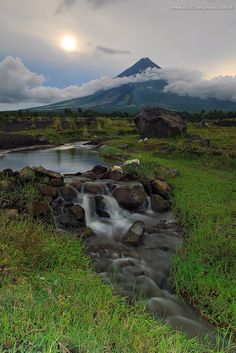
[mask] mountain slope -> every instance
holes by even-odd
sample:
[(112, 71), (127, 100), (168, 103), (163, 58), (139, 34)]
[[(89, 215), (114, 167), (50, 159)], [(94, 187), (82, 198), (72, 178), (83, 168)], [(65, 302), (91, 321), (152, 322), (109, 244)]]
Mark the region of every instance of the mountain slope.
[[(30, 111), (60, 111), (66, 109), (78, 110), (78, 108), (95, 110), (105, 112), (112, 112), (116, 111), (125, 112), (135, 112), (145, 107), (158, 107), (173, 110), (177, 110), (193, 112), (204, 110), (208, 111), (213, 110), (232, 111), (236, 111), (236, 102), (218, 100), (214, 98), (204, 99), (196, 97), (184, 96), (180, 96), (174, 93), (163, 92), (164, 88), (168, 83), (164, 80), (149, 80), (151, 81), (124, 84), (124, 85), (107, 90), (101, 90), (91, 95), (70, 100), (64, 101), (49, 105), (30, 109)], [(141, 59), (135, 64), (117, 76), (118, 78), (132, 76), (142, 72), (151, 67), (160, 69), (161, 68), (148, 58)]]
[(65, 101), (33, 109), (33, 111), (59, 111), (67, 108), (69, 109), (76, 110), (79, 108), (86, 109), (90, 109), (103, 112), (111, 112), (115, 111), (128, 112), (135, 112), (145, 107), (158, 107), (166, 109), (195, 112), (203, 110), (209, 111), (211, 110), (236, 111), (236, 103), (228, 101), (223, 101), (213, 98), (207, 99), (185, 96), (180, 96), (174, 93), (169, 93), (163, 92), (166, 82), (162, 80), (158, 80), (154, 81), (128, 84), (119, 87), (104, 91), (100, 91), (92, 95), (80, 98)]
[(132, 66), (117, 76), (119, 78), (133, 76), (143, 72), (147, 69), (150, 68), (154, 68), (161, 69), (161, 67), (156, 64), (148, 58), (142, 58)]

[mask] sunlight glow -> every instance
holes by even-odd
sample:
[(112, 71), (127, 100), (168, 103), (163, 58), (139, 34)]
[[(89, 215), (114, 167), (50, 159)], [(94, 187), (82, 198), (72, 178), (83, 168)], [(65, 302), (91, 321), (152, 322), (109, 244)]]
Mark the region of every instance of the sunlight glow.
[(77, 42), (76, 38), (70, 35), (67, 35), (63, 37), (61, 41), (61, 46), (65, 51), (69, 51), (71, 52), (76, 51), (77, 47)]

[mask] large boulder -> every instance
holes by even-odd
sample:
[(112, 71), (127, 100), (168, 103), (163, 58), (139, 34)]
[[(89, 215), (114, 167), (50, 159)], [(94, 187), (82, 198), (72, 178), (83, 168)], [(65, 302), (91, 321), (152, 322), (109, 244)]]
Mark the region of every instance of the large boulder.
[(164, 181), (163, 181), (156, 179), (152, 181), (151, 184), (152, 193), (154, 194), (158, 194), (165, 198), (168, 198), (169, 194), (170, 194), (171, 188), (169, 184)]
[(85, 193), (88, 193), (96, 195), (100, 194), (104, 194), (106, 191), (106, 185), (102, 183), (92, 182), (85, 182), (83, 185), (83, 189)]
[(142, 138), (164, 138), (172, 136), (177, 136), (183, 134), (186, 130), (186, 125), (181, 118), (180, 115), (174, 112), (158, 108), (153, 108), (151, 109), (143, 109), (136, 115), (135, 119), (135, 123), (139, 133)]
[(151, 206), (154, 211), (160, 212), (164, 212), (169, 211), (171, 207), (170, 208), (170, 203), (159, 195), (155, 194), (151, 195)]
[(121, 206), (129, 210), (135, 210), (142, 206), (143, 204), (146, 200), (147, 196), (145, 191), (142, 185), (138, 183), (134, 183), (136, 184), (128, 185), (121, 185), (116, 187), (113, 193), (113, 195)]

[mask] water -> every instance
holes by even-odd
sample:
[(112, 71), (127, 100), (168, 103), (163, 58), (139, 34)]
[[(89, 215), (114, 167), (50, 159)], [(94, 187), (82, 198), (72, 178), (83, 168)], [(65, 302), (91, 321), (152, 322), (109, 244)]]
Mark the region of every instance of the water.
[(19, 170), (27, 166), (34, 166), (43, 165), (47, 169), (54, 170), (63, 173), (69, 173), (84, 172), (91, 169), (96, 165), (110, 166), (112, 164), (104, 160), (98, 153), (82, 143), (76, 143), (72, 144), (67, 144), (62, 146), (50, 148), (33, 150), (27, 149), (9, 152), (0, 152), (0, 171), (7, 168), (10, 168), (14, 170)]

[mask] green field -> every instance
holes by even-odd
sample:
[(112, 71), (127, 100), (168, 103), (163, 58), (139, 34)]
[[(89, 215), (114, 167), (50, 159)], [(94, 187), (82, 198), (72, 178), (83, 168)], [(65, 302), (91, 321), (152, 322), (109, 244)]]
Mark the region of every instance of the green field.
[[(196, 340), (186, 340), (182, 334), (174, 332), (162, 323), (155, 321), (140, 308), (128, 306), (124, 299), (115, 296), (111, 288), (103, 284), (95, 272), (89, 260), (85, 256), (82, 242), (71, 235), (58, 233), (50, 225), (34, 222), (28, 218), (23, 217), (16, 220), (9, 220), (3, 212), (0, 216), (0, 315), (1, 319), (0, 342), (0, 353), (11, 353), (41, 352), (50, 353), (130, 353), (186, 353), (221, 352), (220, 349), (203, 348)], [(220, 128), (198, 129), (193, 125), (189, 125), (189, 132), (211, 140), (211, 145), (207, 147), (201, 146), (196, 141), (190, 142), (187, 138), (169, 139), (154, 139), (139, 143), (133, 124), (127, 120), (109, 120), (102, 118), (90, 129), (81, 129), (75, 132), (72, 128), (64, 131), (55, 126), (47, 130), (33, 131), (35, 135), (44, 134), (53, 142), (65, 142), (82, 139), (97, 139), (110, 138), (100, 152), (107, 157), (115, 159), (139, 158), (142, 165), (131, 171), (143, 176), (157, 177), (161, 166), (179, 169), (180, 175), (174, 178), (166, 177), (173, 186), (172, 200), (175, 214), (185, 230), (185, 239), (184, 246), (173, 260), (172, 280), (179, 295), (198, 307), (204, 315), (225, 333), (236, 334), (236, 283), (235, 279), (236, 265), (236, 223), (236, 160), (229, 157), (236, 148), (236, 128)], [(34, 185), (14, 185), (12, 195), (1, 193), (1, 200), (6, 198), (23, 209), (27, 201), (38, 196)], [(216, 151), (221, 151), (221, 156), (217, 155)]]

